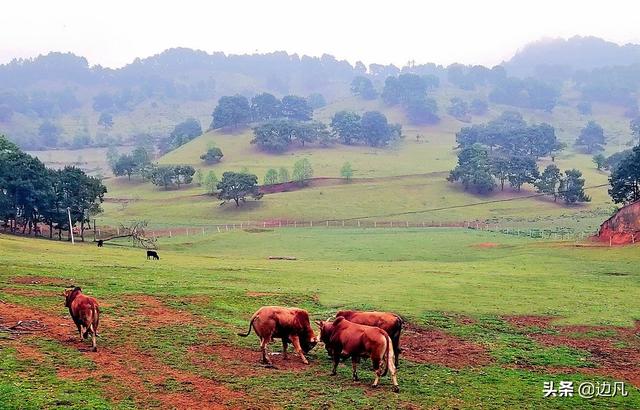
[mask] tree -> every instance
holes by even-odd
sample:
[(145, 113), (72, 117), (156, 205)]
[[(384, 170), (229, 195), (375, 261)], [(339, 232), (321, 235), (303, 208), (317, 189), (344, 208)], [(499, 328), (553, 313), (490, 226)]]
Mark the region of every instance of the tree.
[(584, 147), (585, 151), (590, 154), (599, 151), (603, 151), (606, 143), (603, 128), (598, 124), (594, 121), (589, 121), (587, 125), (582, 129), (580, 134), (576, 141), (575, 145)]
[(322, 94), (318, 93), (312, 93), (307, 97), (307, 101), (310, 107), (315, 110), (323, 107), (327, 105), (325, 98)]
[(229, 127), (234, 128), (248, 124), (251, 119), (251, 108), (246, 97), (239, 95), (232, 96), (224, 96), (220, 98), (217, 105), (212, 114), (213, 118), (210, 129), (216, 129)]
[(473, 99), (470, 105), (470, 110), (471, 114), (476, 115), (485, 115), (488, 111), (488, 105), (487, 101), (480, 99), (476, 98), (474, 99)]
[(40, 125), (38, 133), (44, 146), (51, 147), (56, 147), (61, 133), (61, 129), (53, 123), (49, 121), (45, 121)]
[(471, 188), (483, 194), (493, 191), (495, 187), (495, 182), (491, 173), (491, 167), (489, 159), (489, 154), (486, 148), (479, 144), (474, 144), (469, 147), (463, 148), (458, 154), (458, 164), (450, 173), (448, 180), (451, 182), (460, 181), (463, 185), (465, 190)]
[(466, 121), (466, 122), (470, 121), (469, 114), (469, 106), (465, 101), (458, 97), (455, 97), (450, 100), (451, 105), (448, 107), (447, 112), (450, 115), (462, 121)]
[(102, 112), (98, 120), (97, 124), (101, 126), (106, 130), (110, 129), (113, 127), (114, 123), (112, 114), (111, 114), (107, 112)]
[(400, 130), (398, 127), (389, 125), (385, 115), (377, 111), (370, 111), (363, 114), (360, 122), (361, 126), (362, 138), (369, 146), (380, 147), (387, 145), (393, 140), (400, 137)]
[(112, 171), (115, 176), (127, 175), (129, 180), (130, 180), (132, 174), (136, 171), (137, 167), (137, 163), (132, 156), (128, 154), (123, 154), (125, 155), (120, 156), (113, 166)]
[(175, 149), (183, 145), (197, 137), (202, 135), (202, 128), (200, 122), (194, 118), (188, 118), (175, 126), (169, 136), (168, 145), (169, 150)]
[(636, 118), (631, 120), (630, 123), (630, 128), (632, 136), (636, 141), (636, 144), (640, 144), (640, 117), (636, 117)]
[(559, 191), (559, 197), (564, 199), (565, 203), (572, 204), (578, 202), (590, 202), (591, 198), (584, 193), (584, 185), (585, 181), (580, 171), (576, 169), (565, 170), (564, 177), (561, 179)]
[(205, 153), (200, 156), (200, 160), (201, 159), (207, 163), (219, 163), (223, 156), (222, 150), (218, 147), (210, 147)]
[(293, 95), (288, 95), (282, 98), (281, 107), (281, 111), (283, 116), (292, 120), (305, 121), (311, 120), (313, 114), (313, 110), (305, 98)]
[(277, 118), (281, 116), (281, 101), (273, 95), (265, 92), (254, 96), (251, 100), (251, 110), (253, 121), (264, 121)]
[(509, 172), (508, 179), (511, 186), (519, 192), (524, 183), (532, 183), (536, 181), (539, 175), (539, 173), (534, 157), (515, 156), (510, 158), (509, 163)]
[(292, 121), (283, 119), (275, 119), (258, 126), (253, 129), (254, 137), (251, 143), (258, 145), (259, 148), (265, 151), (274, 152), (284, 152), (292, 142), (295, 136), (295, 132), (298, 128), (298, 124)]
[(592, 106), (590, 102), (588, 101), (580, 101), (576, 106), (578, 112), (583, 115), (591, 115), (592, 113)]
[(437, 114), (438, 110), (438, 106), (435, 100), (436, 99), (423, 97), (416, 97), (409, 100), (405, 103), (405, 108), (407, 115), (407, 117), (412, 124), (434, 124), (439, 122), (440, 118)]
[(112, 145), (108, 147), (106, 154), (106, 158), (108, 165), (112, 168), (114, 167), (120, 156), (119, 152), (115, 146)]
[(411, 101), (416, 101), (423, 100), (426, 96), (428, 85), (424, 77), (410, 73), (405, 73), (407, 74), (402, 74), (397, 77), (387, 77), (382, 94), (382, 99), (387, 105), (406, 104)]
[(189, 165), (152, 165), (148, 171), (148, 177), (154, 185), (161, 186), (167, 189), (173, 185), (177, 185), (179, 189), (182, 184), (189, 184), (192, 182), (195, 172), (195, 168)]
[(562, 176), (560, 169), (554, 164), (550, 164), (545, 168), (540, 177), (534, 184), (538, 192), (554, 196), (554, 203), (557, 199), (558, 195), (558, 191)]
[(138, 146), (132, 151), (131, 156), (133, 160), (138, 171), (146, 165), (151, 163), (151, 156), (147, 150), (143, 146)]
[(351, 83), (351, 91), (353, 95), (358, 96), (366, 100), (372, 100), (376, 98), (378, 94), (369, 78), (362, 76), (356, 76)]
[(252, 174), (247, 173), (225, 172), (221, 181), (218, 183), (217, 188), (219, 190), (218, 197), (220, 199), (225, 203), (230, 200), (234, 200), (236, 207), (240, 207), (240, 201), (245, 202), (247, 196), (250, 196), (257, 200), (261, 199), (262, 195), (257, 184), (257, 176)]
[(217, 186), (219, 182), (219, 180), (217, 176), (214, 171), (210, 170), (204, 179), (203, 184), (205, 188), (208, 195), (214, 195), (217, 191)]
[(608, 192), (615, 203), (621, 203), (625, 204), (640, 200), (640, 167), (637, 165), (640, 164), (640, 146), (635, 146), (631, 152), (623, 156), (619, 161), (617, 166), (610, 175), (609, 181), (611, 186)]
[(606, 158), (602, 153), (598, 153), (592, 157), (592, 160), (596, 166), (597, 170), (601, 170), (602, 169), (606, 162)]
[(292, 177), (294, 181), (302, 185), (305, 185), (309, 179), (313, 178), (313, 170), (310, 161), (306, 158), (302, 158), (304, 159), (299, 160), (294, 164)]
[(490, 159), (491, 165), (491, 171), (492, 175), (496, 177), (500, 183), (501, 191), (503, 191), (505, 182), (508, 180), (510, 173), (511, 169), (511, 165), (510, 158), (502, 155), (495, 155)]
[(278, 170), (278, 179), (280, 183), (286, 183), (290, 181), (289, 171), (286, 168), (282, 167)]
[(197, 185), (200, 186), (203, 184), (204, 177), (202, 172), (200, 168), (198, 168), (195, 173), (194, 175), (194, 179)]
[(353, 174), (353, 170), (350, 163), (349, 162), (345, 162), (341, 168), (340, 173), (342, 177), (348, 181), (352, 180)]
[(272, 185), (277, 184), (279, 180), (278, 177), (278, 171), (272, 168), (268, 170), (267, 171), (264, 177), (264, 185)]
[(334, 114), (331, 121), (331, 127), (334, 133), (342, 143), (349, 145), (359, 141), (362, 136), (361, 117), (357, 113), (349, 111), (339, 111)]

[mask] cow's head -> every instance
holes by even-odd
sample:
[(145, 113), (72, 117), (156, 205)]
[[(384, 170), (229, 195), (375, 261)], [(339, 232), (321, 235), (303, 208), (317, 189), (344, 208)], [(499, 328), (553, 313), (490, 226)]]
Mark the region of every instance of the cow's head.
[(305, 354), (307, 353), (315, 347), (318, 341), (312, 328), (310, 322), (308, 314), (306, 311), (298, 311), (296, 314), (296, 320), (298, 324), (300, 345)]
[(333, 323), (330, 321), (316, 321), (316, 323), (320, 329), (320, 335), (319, 339), (324, 343), (326, 349), (329, 356), (332, 356), (332, 350), (330, 344), (330, 340), (333, 333)]
[(77, 294), (81, 291), (80, 287), (75, 286), (71, 288), (69, 288), (64, 290), (62, 296), (66, 297), (65, 298), (65, 307), (69, 307), (71, 303)]

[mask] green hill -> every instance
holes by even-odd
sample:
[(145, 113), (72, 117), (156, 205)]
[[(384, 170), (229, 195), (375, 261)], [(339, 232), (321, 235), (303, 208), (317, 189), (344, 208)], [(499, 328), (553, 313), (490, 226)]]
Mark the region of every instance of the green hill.
[[(190, 164), (204, 172), (212, 170), (220, 177), (224, 171), (247, 169), (262, 179), (269, 168), (287, 167), (291, 171), (294, 162), (304, 156), (312, 162), (315, 177), (339, 177), (340, 166), (347, 161), (353, 165), (355, 181), (348, 183), (342, 181), (315, 183), (302, 190), (267, 195), (259, 202), (250, 201), (239, 209), (229, 205), (219, 206), (219, 200), (202, 194), (202, 189), (194, 185), (184, 189), (164, 191), (150, 184), (118, 178), (108, 180), (109, 198), (102, 221), (106, 223), (143, 218), (157, 225), (192, 225), (280, 219), (291, 220), (312, 220), (339, 219), (373, 215), (383, 220), (455, 222), (480, 219), (511, 226), (564, 227), (592, 230), (611, 212), (612, 206), (605, 187), (587, 190), (593, 201), (588, 204), (568, 207), (545, 198), (533, 198), (409, 215), (383, 216), (410, 211), (457, 206), (480, 202), (533, 195), (533, 187), (527, 185), (520, 194), (507, 189), (489, 196), (479, 196), (464, 192), (459, 185), (448, 183), (445, 178), (456, 162), (455, 133), (466, 124), (444, 114), (439, 124), (432, 126), (409, 126), (401, 110), (386, 108), (380, 100), (364, 101), (353, 97), (340, 100), (317, 111), (314, 118), (328, 123), (335, 111), (346, 109), (358, 111), (382, 110), (392, 122), (403, 123), (404, 139), (389, 148), (336, 145), (329, 147), (299, 147), (281, 154), (264, 153), (250, 143), (253, 134), (250, 128), (230, 134), (212, 130), (160, 158), (160, 164)], [(608, 173), (595, 169), (590, 156), (577, 152), (572, 145), (580, 130), (589, 119), (594, 119), (603, 125), (608, 140), (607, 153), (612, 153), (625, 148), (630, 138), (628, 123), (620, 109), (604, 105), (595, 105), (592, 116), (580, 115), (572, 105), (558, 106), (551, 114), (536, 110), (520, 110), (528, 122), (549, 122), (554, 126), (559, 139), (569, 146), (555, 161), (561, 169), (578, 168), (583, 172), (588, 187), (606, 184)], [(434, 93), (442, 113), (452, 95), (467, 98), (483, 94), (445, 87)], [(224, 159), (216, 165), (206, 165), (199, 158), (211, 143), (221, 147)], [(492, 105), (488, 115), (473, 118), (474, 123), (486, 122), (511, 107)], [(541, 168), (551, 162), (548, 158), (538, 162)]]

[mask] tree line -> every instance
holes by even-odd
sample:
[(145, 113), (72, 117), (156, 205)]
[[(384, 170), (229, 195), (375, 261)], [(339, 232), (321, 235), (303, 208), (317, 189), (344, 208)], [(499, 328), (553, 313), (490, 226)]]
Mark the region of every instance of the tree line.
[(83, 241), (85, 227), (90, 223), (91, 217), (101, 212), (101, 204), (107, 189), (98, 178), (89, 176), (78, 168), (70, 166), (57, 170), (46, 168), (40, 160), (25, 153), (5, 137), (0, 135), (0, 219), (5, 229), (26, 234), (41, 234), (41, 224), (49, 225), (49, 236), (53, 237), (54, 230), (58, 230), (58, 239), (62, 238), (62, 231), (69, 231), (80, 223), (80, 235)]

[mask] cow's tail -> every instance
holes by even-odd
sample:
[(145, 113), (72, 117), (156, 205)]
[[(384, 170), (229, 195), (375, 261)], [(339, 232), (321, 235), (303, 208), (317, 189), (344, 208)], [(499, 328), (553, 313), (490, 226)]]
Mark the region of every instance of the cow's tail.
[(383, 362), (385, 366), (384, 372), (382, 374), (383, 377), (387, 374), (388, 370), (392, 370), (392, 374), (395, 374), (395, 356), (392, 342), (390, 337), (385, 334), (386, 347), (384, 356), (383, 357)]
[(100, 313), (99, 308), (97, 305), (93, 307), (93, 324), (92, 322), (93, 327), (93, 331), (96, 336), (98, 336), (99, 317)]
[(245, 337), (249, 336), (250, 333), (253, 326), (253, 322), (254, 322), (257, 316), (255, 313), (254, 315), (251, 319), (249, 324), (249, 328), (246, 334), (241, 333), (237, 333), (238, 336)]

